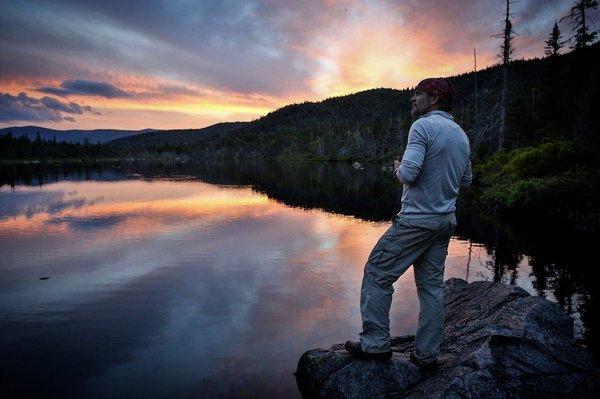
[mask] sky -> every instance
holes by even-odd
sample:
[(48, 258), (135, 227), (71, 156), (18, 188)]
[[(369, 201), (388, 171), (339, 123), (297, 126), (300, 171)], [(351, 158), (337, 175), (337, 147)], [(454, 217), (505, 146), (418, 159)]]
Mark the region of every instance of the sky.
[[(59, 129), (163, 129), (200, 128), (220, 122), (253, 120), (287, 104), (318, 100), (379, 87), (402, 89), (414, 87), (423, 77), (449, 76), (471, 71), (473, 67), (473, 48), (478, 52), (478, 69), (497, 63), (500, 40), (493, 36), (502, 30), (504, 2), (499, 0), (355, 0), (227, 0), (65, 1), (16, 1), (6, 0), (0, 16), (0, 127), (33, 125)], [(521, 0), (513, 5), (512, 19), (516, 33), (514, 59), (542, 57), (545, 41), (555, 21), (566, 14), (573, 2), (565, 0)], [(567, 22), (560, 24), (565, 36), (570, 35)]]

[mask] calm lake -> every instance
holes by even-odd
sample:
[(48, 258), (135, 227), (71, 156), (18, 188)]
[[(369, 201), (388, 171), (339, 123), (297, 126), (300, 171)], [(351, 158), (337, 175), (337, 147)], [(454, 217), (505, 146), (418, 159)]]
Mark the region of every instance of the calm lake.
[[(293, 374), (300, 356), (306, 350), (357, 338), (360, 327), (359, 292), (365, 259), (400, 207), (401, 186), (376, 165), (357, 170), (346, 164), (245, 162), (172, 165), (144, 164), (106, 164), (91, 166), (1, 166), (0, 180), (0, 396), (115, 398), (164, 398), (177, 397), (228, 398), (299, 397)], [(449, 246), (445, 278), (499, 281), (519, 285), (531, 293), (558, 302), (574, 320), (574, 334), (598, 357), (598, 281), (597, 240), (568, 231), (551, 219), (541, 223), (509, 223), (472, 211), (465, 204), (458, 210), (459, 226)], [(397, 282), (391, 314), (392, 335), (413, 334), (416, 327), (418, 303), (411, 269)]]

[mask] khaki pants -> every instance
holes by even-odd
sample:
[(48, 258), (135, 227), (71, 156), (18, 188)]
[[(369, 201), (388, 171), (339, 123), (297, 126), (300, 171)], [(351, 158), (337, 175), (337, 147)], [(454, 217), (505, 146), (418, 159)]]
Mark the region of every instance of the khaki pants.
[(373, 249), (365, 266), (361, 292), (361, 311), (363, 326), (363, 331), (360, 335), (362, 350), (375, 353), (390, 351), (389, 313), (394, 290), (393, 283), (413, 264), (414, 272), (420, 306), (419, 318), (415, 344), (417, 358), (427, 363), (434, 361), (438, 356), (443, 336), (443, 290), (444, 264), (450, 238), (456, 225), (456, 219), (453, 213), (429, 217), (409, 218), (399, 215), (394, 217), (392, 225), (380, 239)]

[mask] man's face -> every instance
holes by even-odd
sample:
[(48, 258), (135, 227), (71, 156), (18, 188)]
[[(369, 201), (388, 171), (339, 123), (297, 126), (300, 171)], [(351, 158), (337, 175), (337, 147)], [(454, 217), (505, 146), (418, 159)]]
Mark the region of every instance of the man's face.
[(431, 111), (432, 106), (435, 98), (426, 92), (420, 90), (416, 90), (413, 96), (410, 100), (412, 106), (411, 113), (415, 117), (423, 115)]

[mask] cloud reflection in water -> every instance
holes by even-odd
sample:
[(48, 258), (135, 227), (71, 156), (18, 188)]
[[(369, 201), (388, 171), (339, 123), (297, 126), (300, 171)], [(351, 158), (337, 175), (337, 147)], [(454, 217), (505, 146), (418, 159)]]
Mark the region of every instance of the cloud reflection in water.
[[(0, 269), (0, 353), (9, 389), (41, 395), (71, 395), (91, 397), (118, 396), (291, 396), (298, 395), (291, 374), (302, 351), (356, 337), (360, 327), (359, 291), (363, 265), (373, 245), (389, 226), (313, 210), (290, 208), (248, 188), (221, 187), (197, 182), (163, 181), (61, 182), (37, 188), (0, 189), (0, 204), (24, 198), (36, 207), (23, 205), (18, 213), (11, 207), (0, 218)], [(398, 281), (392, 312), (392, 330), (394, 334), (414, 333), (418, 304), (411, 269)], [(452, 241), (448, 269), (451, 274), (463, 274), (464, 251), (452, 252), (463, 244)], [(51, 277), (41, 282), (39, 276)]]

